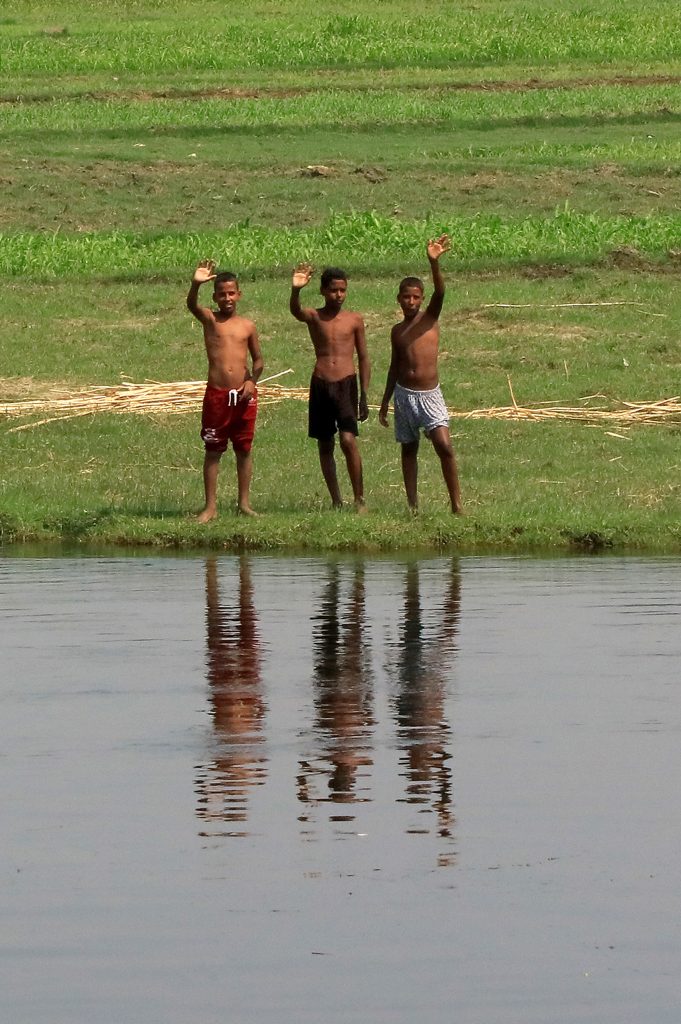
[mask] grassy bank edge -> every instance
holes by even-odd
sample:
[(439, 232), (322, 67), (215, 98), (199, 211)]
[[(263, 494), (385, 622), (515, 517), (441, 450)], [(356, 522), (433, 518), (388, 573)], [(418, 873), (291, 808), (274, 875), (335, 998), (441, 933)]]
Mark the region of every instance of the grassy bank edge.
[(416, 516), (398, 510), (393, 517), (378, 515), (357, 516), (350, 512), (310, 512), (298, 515), (276, 513), (263, 515), (254, 521), (243, 519), (228, 511), (209, 526), (201, 526), (188, 517), (151, 518), (91, 513), (28, 522), (7, 514), (0, 515), (0, 551), (9, 545), (68, 545), (83, 551), (95, 547), (146, 549), (150, 551), (207, 551), (302, 554), (353, 553), (363, 554), (446, 553), (475, 554), (485, 553), (526, 554), (610, 553), (673, 555), (681, 554), (681, 524), (651, 517), (647, 522), (637, 524), (621, 515), (606, 521), (581, 516), (563, 524), (552, 522), (500, 522), (470, 514), (461, 519), (427, 511)]

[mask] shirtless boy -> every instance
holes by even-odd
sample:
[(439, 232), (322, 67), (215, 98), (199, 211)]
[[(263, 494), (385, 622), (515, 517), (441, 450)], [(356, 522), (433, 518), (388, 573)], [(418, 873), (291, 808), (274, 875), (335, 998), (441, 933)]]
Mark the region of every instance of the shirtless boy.
[(448, 427), (448, 416), (438, 379), (439, 318), (444, 300), (445, 287), (439, 260), (442, 254), (450, 249), (450, 240), (446, 234), (428, 242), (427, 251), (434, 287), (433, 294), (425, 311), (420, 311), (424, 296), (424, 283), (417, 277), (405, 277), (400, 284), (397, 297), (404, 319), (393, 327), (391, 333), (391, 361), (379, 416), (380, 423), (386, 427), (389, 402), (394, 393), (395, 437), (401, 445), (402, 472), (409, 508), (416, 512), (418, 506), (417, 489), (419, 436), (421, 428), (432, 443), (439, 458), (453, 513), (462, 513), (457, 467)]
[[(316, 309), (300, 307), (300, 290), (310, 282), (314, 268), (308, 263), (301, 263), (294, 269), (289, 309), (295, 318), (306, 324), (315, 350), (316, 360), (310, 384), (308, 436), (317, 440), (321, 470), (334, 508), (342, 508), (342, 499), (338, 482), (334, 452), (336, 431), (345, 460), (352, 488), (355, 509), (360, 512), (365, 510), (362, 464), (357, 442), (358, 422), (368, 419), (367, 391), (370, 379), (370, 363), (366, 344), (364, 323), (360, 315), (342, 309), (347, 293), (347, 275), (338, 268), (327, 268), (322, 272), (320, 291), (324, 301), (323, 307)], [(354, 359), (356, 353), (359, 376), (359, 400)]]
[[(208, 364), (208, 380), (203, 402), (201, 434), (205, 447), (203, 474), (206, 504), (197, 517), (199, 522), (205, 523), (217, 517), (217, 483), (220, 460), (231, 439), (236, 459), (238, 490), (238, 511), (246, 515), (255, 515), (250, 506), (250, 487), (252, 472), (251, 450), (257, 412), (257, 394), (255, 385), (263, 370), (263, 362), (256, 327), (252, 321), (237, 314), (236, 309), (241, 293), (237, 277), (228, 271), (216, 275), (214, 261), (204, 260), (196, 267), (187, 298), (187, 308), (202, 324)], [(207, 281), (214, 281), (213, 300), (218, 308), (213, 310), (198, 304), (200, 286)], [(252, 366), (248, 370), (249, 355)]]

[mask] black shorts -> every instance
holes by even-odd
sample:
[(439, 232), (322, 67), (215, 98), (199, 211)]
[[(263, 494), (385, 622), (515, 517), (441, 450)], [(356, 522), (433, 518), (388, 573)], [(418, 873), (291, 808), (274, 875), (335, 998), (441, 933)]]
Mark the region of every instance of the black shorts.
[(333, 437), (338, 430), (358, 436), (358, 388), (356, 375), (352, 375), (337, 381), (332, 382), (313, 375), (310, 382), (309, 401), (309, 423), (308, 436), (318, 440), (327, 440)]

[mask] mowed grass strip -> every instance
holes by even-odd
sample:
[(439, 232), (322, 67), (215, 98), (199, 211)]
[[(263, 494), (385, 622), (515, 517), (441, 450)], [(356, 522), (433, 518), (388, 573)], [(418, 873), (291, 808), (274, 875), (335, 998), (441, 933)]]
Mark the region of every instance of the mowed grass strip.
[(63, 132), (158, 133), (177, 132), (187, 128), (234, 133), (248, 129), (271, 130), (293, 128), (299, 131), (327, 125), (331, 128), (340, 117), (349, 130), (388, 125), (432, 125), (452, 130), (492, 131), (499, 128), (598, 125), (619, 122), (634, 125), (657, 120), (675, 124), (681, 116), (681, 83), (634, 86), (604, 84), (579, 87), (570, 90), (548, 89), (501, 92), (471, 92), (435, 87), (411, 89), (336, 90), (331, 88), (289, 96), (239, 96), (183, 98), (58, 98), (42, 103), (18, 101), (2, 105), (2, 128), (19, 136), (25, 132)]

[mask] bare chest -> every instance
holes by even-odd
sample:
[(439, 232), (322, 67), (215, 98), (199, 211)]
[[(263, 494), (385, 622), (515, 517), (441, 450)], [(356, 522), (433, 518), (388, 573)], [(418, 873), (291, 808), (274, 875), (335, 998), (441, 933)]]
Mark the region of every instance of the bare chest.
[(417, 358), (420, 352), (431, 352), (438, 347), (439, 339), (439, 326), (436, 322), (419, 320), (408, 324), (398, 326), (393, 334), (394, 345), (398, 352), (407, 358)]
[(211, 349), (220, 350), (232, 350), (237, 351), (246, 350), (248, 342), (249, 333), (246, 324), (229, 322), (223, 323), (215, 320), (206, 331), (206, 343)]

